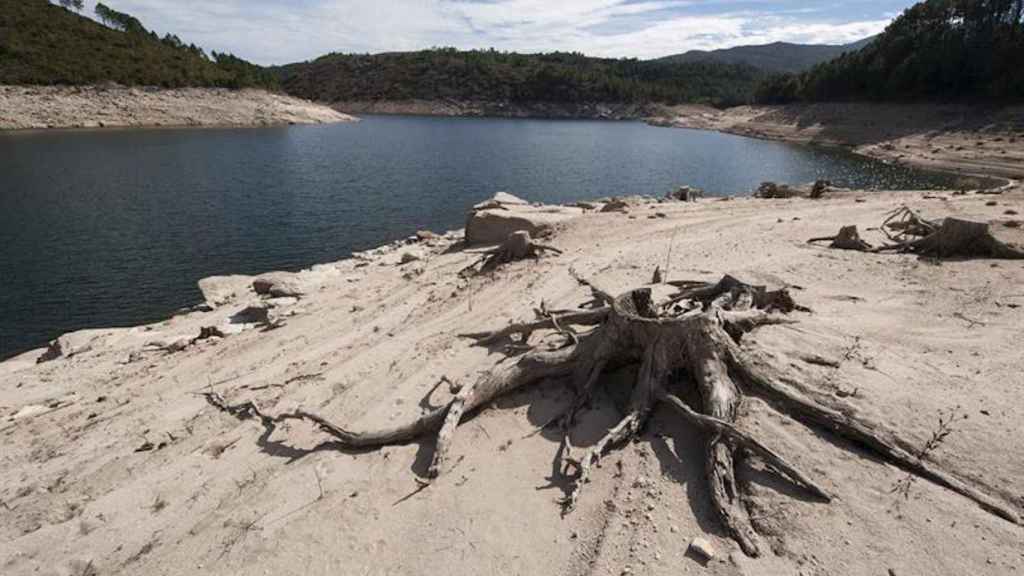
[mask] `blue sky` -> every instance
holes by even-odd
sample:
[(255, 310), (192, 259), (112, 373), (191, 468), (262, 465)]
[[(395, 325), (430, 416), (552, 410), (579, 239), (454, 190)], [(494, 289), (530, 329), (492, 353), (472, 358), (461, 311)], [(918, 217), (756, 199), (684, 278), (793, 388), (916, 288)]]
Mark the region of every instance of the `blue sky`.
[[(330, 52), (380, 52), (446, 46), (462, 48), (491, 48), (528, 52), (567, 50), (598, 56), (656, 57), (696, 49), (710, 49), (778, 41), (837, 44), (850, 42), (876, 33), (914, 1), (876, 0), (808, 1), (784, 0), (276, 0), (105, 0), (110, 7), (133, 14), (148, 27), (162, 33), (170, 31), (208, 49), (231, 52), (261, 64), (278, 64), (306, 60)], [(87, 10), (91, 13), (96, 0), (86, 0)]]

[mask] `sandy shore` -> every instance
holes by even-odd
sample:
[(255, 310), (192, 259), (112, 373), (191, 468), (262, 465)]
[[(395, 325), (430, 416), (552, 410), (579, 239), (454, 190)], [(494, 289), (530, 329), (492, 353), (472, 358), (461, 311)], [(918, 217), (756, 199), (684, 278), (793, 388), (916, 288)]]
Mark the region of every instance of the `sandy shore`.
[(0, 86), (0, 130), (63, 128), (188, 126), (257, 126), (287, 124), (307, 124), (354, 121), (352, 117), (325, 106), (284, 95), (258, 90), (235, 90), (204, 88), (169, 89), (110, 86), (70, 87)]
[[(567, 273), (572, 268), (614, 292), (644, 285), (659, 265), (671, 279), (717, 280), (725, 272), (750, 282), (793, 287), (797, 301), (814, 312), (798, 314), (798, 325), (767, 327), (749, 341), (796, 380), (852, 407), (858, 415), (901, 429), (921, 446), (932, 434), (940, 409), (968, 415), (933, 455), (935, 461), (1024, 510), (1023, 385), (1024, 267), (1020, 262), (979, 260), (932, 263), (907, 255), (875, 255), (809, 246), (806, 239), (834, 233), (841, 224), (858, 224), (869, 241), (880, 241), (876, 228), (886, 213), (904, 203), (933, 218), (950, 215), (990, 222), (999, 238), (1024, 245), (1024, 231), (1004, 225), (1024, 208), (1024, 188), (993, 196), (909, 192), (840, 194), (820, 200), (737, 200), (638, 204), (624, 213), (590, 213), (566, 221), (548, 241), (564, 254), (509, 265), (493, 276), (462, 279), (457, 272), (477, 257), (457, 247), (457, 234), (418, 243), (399, 243), (304, 272), (305, 297), (271, 301), (283, 326), (270, 331), (250, 329), (164, 352), (208, 326), (224, 325), (257, 299), (246, 276), (209, 281), (203, 288), (219, 306), (143, 327), (77, 333), (66, 339), (65, 357), (36, 365), (40, 350), (0, 364), (0, 570), (5, 574), (485, 574), (1004, 575), (1024, 572), (1023, 530), (985, 512), (972, 502), (922, 479), (913, 484), (907, 499), (891, 491), (906, 474), (829, 435), (810, 430), (754, 398), (745, 402), (740, 423), (825, 485), (836, 497), (829, 505), (816, 502), (756, 467), (741, 467), (749, 509), (771, 552), (756, 561), (740, 555), (711, 512), (704, 476), (702, 434), (660, 410), (637, 442), (614, 452), (594, 474), (576, 511), (563, 519), (557, 501), (565, 484), (551, 478), (560, 434), (531, 432), (566, 407), (571, 393), (558, 382), (539, 385), (490, 405), (459, 427), (450, 471), (423, 492), (416, 482), (432, 455), (432, 440), (370, 451), (338, 450), (319, 430), (298, 422), (267, 433), (257, 422), (238, 420), (211, 407), (198, 392), (215, 389), (230, 401), (255, 400), (267, 411), (306, 406), (358, 430), (403, 421), (451, 398), (440, 377), (463, 382), (493, 368), (506, 356), (456, 336), (532, 317), (535, 307), (575, 308), (590, 297)], [(590, 446), (620, 415), (615, 393), (600, 395), (572, 433), (575, 446)], [(686, 553), (689, 540), (701, 535), (719, 551), (706, 567)], [(802, 361), (808, 350), (833, 365)], [(612, 390), (633, 372), (605, 379)]]
[(956, 105), (831, 103), (806, 105), (739, 107), (722, 110), (700, 106), (675, 106), (668, 115), (649, 120), (656, 125), (714, 130), (747, 136), (804, 143), (847, 147), (859, 153), (893, 162), (978, 176), (999, 176), (1018, 179), (1024, 177), (1024, 107), (981, 108)]

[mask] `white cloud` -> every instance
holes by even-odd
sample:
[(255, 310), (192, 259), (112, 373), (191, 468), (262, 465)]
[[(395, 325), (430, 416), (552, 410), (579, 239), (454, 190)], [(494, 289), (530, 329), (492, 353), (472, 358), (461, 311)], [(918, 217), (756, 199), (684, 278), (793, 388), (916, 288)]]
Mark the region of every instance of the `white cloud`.
[[(688, 1), (670, 0), (642, 0), (628, 3), (622, 0), (494, 0), (486, 2), (459, 0), (297, 0), (286, 3), (269, 0), (106, 0), (113, 8), (131, 13), (160, 33), (172, 32), (209, 50), (228, 51), (262, 64), (276, 64), (309, 59), (331, 51), (364, 52), (411, 50), (436, 46), (467, 48), (493, 48), (532, 52), (558, 50), (575, 51), (597, 56), (656, 57), (692, 49), (709, 49), (777, 41), (813, 43), (846, 43), (880, 32), (891, 19), (886, 11), (853, 21), (815, 20), (824, 11), (807, 9), (771, 10), (772, 3), (763, 3), (765, 11), (728, 11), (735, 0)], [(718, 13), (711, 13), (714, 6), (722, 8)], [(91, 13), (94, 2), (86, 2)]]

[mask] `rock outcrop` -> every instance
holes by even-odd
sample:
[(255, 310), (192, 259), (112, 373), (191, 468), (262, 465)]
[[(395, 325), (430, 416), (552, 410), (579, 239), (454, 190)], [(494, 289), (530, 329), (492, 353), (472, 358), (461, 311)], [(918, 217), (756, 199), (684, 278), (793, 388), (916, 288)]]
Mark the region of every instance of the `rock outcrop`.
[(299, 275), (286, 272), (273, 272), (261, 275), (253, 279), (252, 284), (253, 291), (257, 294), (276, 298), (285, 297), (292, 297), (297, 298), (301, 297), (305, 294), (306, 290), (300, 280)]
[(583, 209), (576, 207), (539, 205), (531, 205), (526, 201), (504, 192), (499, 192), (489, 200), (474, 206), (467, 216), (465, 238), (466, 243), (470, 245), (500, 244), (506, 240), (510, 234), (521, 231), (528, 232), (531, 237), (541, 237), (550, 232), (555, 225), (583, 214)]

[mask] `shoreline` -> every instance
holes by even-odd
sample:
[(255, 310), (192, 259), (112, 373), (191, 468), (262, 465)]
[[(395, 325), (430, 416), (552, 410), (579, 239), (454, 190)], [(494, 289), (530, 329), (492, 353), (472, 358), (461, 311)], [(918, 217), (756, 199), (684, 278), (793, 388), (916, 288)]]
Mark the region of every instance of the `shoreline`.
[[(336, 451), (317, 428), (298, 423), (266, 431), (256, 421), (232, 418), (211, 407), (201, 392), (216, 392), (232, 403), (252, 401), (271, 414), (307, 407), (356, 430), (398, 424), (453, 398), (441, 378), (462, 384), (502, 365), (506, 352), (474, 345), (459, 335), (533, 318), (535, 308), (574, 310), (593, 296), (568, 273), (571, 268), (613, 294), (647, 284), (658, 266), (673, 280), (715, 281), (725, 274), (772, 287), (791, 286), (796, 301), (813, 311), (796, 314), (799, 325), (766, 327), (750, 340), (818, 394), (852, 404), (860, 416), (896, 425), (918, 443), (929, 439), (937, 412), (958, 405), (971, 415), (933, 458), (942, 466), (983, 481), (1003, 499), (1024, 493), (1024, 445), (993, 445), (990, 438), (1010, 435), (1024, 415), (1016, 377), (1024, 367), (1016, 343), (1024, 317), (1024, 268), (1010, 261), (968, 260), (933, 264), (908, 256), (830, 250), (805, 243), (847, 224), (858, 225), (871, 243), (885, 239), (874, 227), (894, 208), (904, 204), (930, 217), (951, 215), (990, 223), (994, 234), (1020, 244), (1024, 231), (1003, 226), (1005, 209), (1024, 205), (1024, 188), (996, 196), (904, 191), (878, 194), (847, 190), (818, 200), (745, 198), (678, 202), (632, 199), (624, 211), (591, 210), (556, 224), (546, 242), (562, 253), (508, 265), (491, 276), (462, 277), (458, 272), (480, 256), (458, 247), (460, 233), (410, 238), (295, 274), (273, 276), (282, 294), (256, 295), (251, 275), (207, 278), (202, 289), (211, 305), (144, 326), (73, 333), (63, 340), (62, 356), (37, 365), (31, 356), (0, 363), (0, 425), (7, 447), (0, 529), (17, 551), (4, 564), (12, 575), (89, 565), (104, 573), (126, 571), (182, 576), (211, 565), (233, 573), (323, 571), (342, 562), (353, 572), (421, 573), (443, 564), (454, 573), (483, 573), (496, 557), (516, 573), (620, 573), (644, 559), (651, 575), (678, 574), (692, 537), (706, 537), (721, 554), (720, 566), (738, 574), (797, 573), (813, 555), (816, 563), (858, 573), (1002, 574), (1024, 567), (1018, 553), (1020, 530), (950, 491), (922, 479), (906, 501), (890, 490), (906, 473), (824, 439), (757, 400), (746, 403), (743, 425), (827, 484), (836, 501), (825, 504), (755, 482), (747, 498), (753, 509), (772, 516), (772, 553), (750, 560), (717, 529), (701, 488), (703, 444), (690, 428), (660, 416), (640, 438), (596, 469), (575, 513), (564, 518), (552, 492), (536, 490), (550, 472), (561, 433), (537, 433), (573, 400), (559, 385), (537, 385), (479, 411), (462, 425), (452, 449), (452, 470), (410, 498), (432, 442), (416, 442), (367, 451)], [(575, 445), (586, 446), (622, 417), (608, 389), (584, 415)], [(280, 325), (242, 329), (235, 319), (265, 308)], [(474, 525), (472, 554), (448, 546), (469, 521)], [(531, 536), (523, 542), (507, 538), (508, 529)], [(601, 555), (588, 556), (596, 540), (603, 541)], [(342, 531), (346, 547), (329, 546)], [(223, 335), (195, 336), (218, 326)]]
[(581, 103), (535, 102), (524, 103), (512, 102), (450, 100), (446, 101), (422, 100), (405, 100), (359, 101), (342, 101), (323, 104), (346, 114), (410, 115), (417, 116), (521, 119), (535, 119), (600, 120), (615, 121), (644, 120), (650, 116), (669, 113), (673, 108), (659, 104), (645, 104), (602, 102)]
[(222, 88), (184, 88), (126, 87), (117, 85), (69, 86), (22, 86), (0, 85), (0, 133), (16, 133), (53, 130), (93, 130), (147, 128), (239, 128), (346, 122), (352, 122), (358, 119), (322, 105), (281, 94), (254, 89), (231, 90)]
[[(777, 134), (742, 126), (737, 128), (726, 123), (730, 118), (729, 110), (722, 111), (709, 107), (675, 107), (674, 112), (680, 115), (670, 118), (653, 118), (605, 119), (609, 121), (644, 121), (653, 127), (678, 128), (717, 132), (755, 139), (786, 142), (807, 146), (835, 148), (876, 160), (889, 161), (885, 156), (872, 154), (870, 149), (861, 149), (853, 144), (830, 140), (816, 139), (782, 124), (773, 127)], [(31, 128), (6, 131), (13, 134), (28, 134), (55, 131), (87, 132), (92, 131), (205, 129), (243, 129), (265, 127), (253, 125), (203, 125), (113, 126), (103, 127)], [(939, 165), (933, 164), (911, 165), (918, 170), (954, 175), (967, 176), (981, 179), (966, 188), (992, 191), (1013, 189), (1020, 181), (1007, 177), (957, 172), (953, 163)], [(406, 115), (430, 117), (459, 117), (474, 118), (479, 116), (429, 114), (417, 112), (372, 112), (381, 115)], [(42, 347), (25, 349), (0, 357), (0, 363), (27, 354), (43, 350), (46, 346), (40, 343)], [(365, 249), (368, 251), (392, 249), (406, 241), (401, 239)], [(754, 108), (742, 106), (739, 110), (764, 114), (774, 111), (771, 107)], [(159, 322), (171, 319), (180, 313), (188, 313), (190, 308), (186, 307), (154, 321)], [(341, 262), (337, 261), (330, 263), (314, 263), (311, 267)], [(83, 329), (84, 330), (115, 328), (110, 326)], [(872, 193), (889, 193), (894, 191), (877, 190)], [(787, 184), (800, 186), (807, 183), (791, 182)], [(201, 306), (203, 301), (197, 301), (190, 307)], [(715, 123), (706, 122), (709, 116), (716, 119)], [(272, 270), (265, 273), (286, 272), (279, 270)], [(587, 118), (565, 118), (569, 120)], [(861, 193), (860, 189), (851, 193)], [(221, 92), (225, 89), (213, 89)], [(350, 121), (359, 121), (356, 117)]]
[(1024, 106), (989, 108), (936, 104), (826, 103), (773, 106), (743, 106), (721, 110), (704, 106), (677, 106), (671, 114), (648, 119), (648, 123), (655, 126), (708, 130), (754, 138), (800, 144), (842, 148), (863, 156), (892, 163), (983, 179), (998, 179), (1000, 185), (1024, 179)]
[[(1019, 178), (993, 175), (982, 172), (963, 172), (954, 160), (940, 164), (933, 163), (921, 164), (893, 162), (890, 158), (858, 149), (849, 145), (836, 142), (826, 142), (794, 138), (775, 137), (762, 134), (725, 129), (665, 124), (662, 119), (647, 119), (647, 124), (653, 127), (713, 132), (772, 142), (780, 142), (821, 149), (843, 151), (867, 159), (879, 161), (887, 164), (904, 165), (916, 171), (941, 175), (960, 177), (965, 185), (957, 188), (966, 189), (996, 190), (1011, 188), (1024, 178), (1024, 174)], [(953, 187), (942, 191), (953, 191)]]

